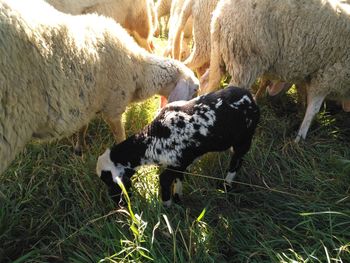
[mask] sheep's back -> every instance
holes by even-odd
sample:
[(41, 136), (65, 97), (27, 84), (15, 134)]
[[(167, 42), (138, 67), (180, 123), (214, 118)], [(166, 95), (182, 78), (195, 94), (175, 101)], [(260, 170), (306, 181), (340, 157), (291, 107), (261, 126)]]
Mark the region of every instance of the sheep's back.
[[(138, 52), (142, 50), (121, 27), (112, 20), (95, 15), (73, 16), (63, 14), (41, 1), (30, 1), (30, 8), (20, 1), (0, 1), (0, 11), (1, 35), (0, 46), (2, 69), (0, 78), (15, 99), (20, 101), (20, 105), (24, 105), (25, 111), (23, 118), (31, 114), (37, 116), (34, 122), (38, 128), (34, 131), (38, 137), (47, 139), (63, 137), (71, 134), (87, 123), (103, 107), (103, 103), (109, 96), (112, 88), (118, 88), (117, 82), (125, 83), (124, 77), (131, 75), (123, 72), (128, 70), (128, 65), (132, 63), (130, 55), (133, 51), (136, 57)], [(44, 16), (37, 16), (43, 12)], [(2, 88), (2, 94), (6, 93)], [(6, 105), (10, 105), (9, 101)]]
[(344, 66), (350, 62), (349, 56), (350, 36), (349, 1), (340, 5), (333, 5), (342, 1), (300, 0), (290, 0), (286, 1), (272, 0), (263, 1), (249, 0), (237, 0), (235, 1), (221, 1), (220, 8), (216, 11), (214, 24), (220, 25), (220, 46), (222, 57), (229, 71), (245, 70), (249, 67), (260, 67), (256, 74), (267, 73), (278, 78), (292, 82), (297, 82), (306, 78), (320, 70), (327, 70), (328, 67), (338, 63)]

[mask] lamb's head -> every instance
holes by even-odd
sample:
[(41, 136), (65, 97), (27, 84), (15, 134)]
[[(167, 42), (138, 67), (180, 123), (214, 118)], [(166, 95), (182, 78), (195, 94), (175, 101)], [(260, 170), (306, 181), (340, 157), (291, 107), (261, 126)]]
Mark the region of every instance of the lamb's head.
[(111, 161), (111, 150), (107, 149), (103, 154), (99, 156), (97, 163), (96, 169), (96, 173), (107, 186), (109, 191), (109, 194), (114, 201), (119, 204), (124, 203), (122, 198), (123, 194), (122, 190), (118, 184), (118, 181), (122, 182), (127, 190), (131, 187), (131, 182), (130, 178), (135, 172), (134, 170), (128, 167), (118, 163)]
[(170, 102), (182, 100), (186, 100), (186, 101), (191, 99), (197, 94), (199, 87), (199, 81), (195, 76), (192, 70), (187, 67), (182, 63), (178, 61), (175, 61), (178, 71), (179, 72), (175, 86), (170, 93), (168, 97), (168, 101)]

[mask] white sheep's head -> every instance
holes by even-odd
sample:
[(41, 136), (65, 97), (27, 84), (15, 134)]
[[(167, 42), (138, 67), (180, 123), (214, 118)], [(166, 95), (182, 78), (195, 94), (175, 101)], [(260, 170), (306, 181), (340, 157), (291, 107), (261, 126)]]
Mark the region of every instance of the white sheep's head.
[(117, 203), (121, 205), (123, 203), (122, 196), (122, 190), (118, 184), (118, 180), (122, 182), (127, 190), (131, 187), (131, 182), (130, 177), (134, 174), (134, 170), (128, 167), (126, 167), (120, 164), (115, 165), (115, 164), (111, 159), (111, 150), (107, 149), (103, 154), (98, 157), (96, 168), (96, 173), (107, 186), (109, 190), (109, 194), (113, 200)]
[(193, 72), (188, 68), (186, 66), (182, 65), (181, 71), (183, 72), (177, 82), (174, 88), (168, 97), (168, 101), (171, 102), (175, 101), (184, 100), (186, 101), (191, 99), (197, 94), (199, 87), (199, 81), (195, 76)]
[(192, 99), (196, 94), (198, 90), (199, 85), (197, 85), (188, 80), (180, 79), (177, 83), (175, 87), (170, 94), (168, 98), (169, 103), (170, 102), (184, 100), (186, 101)]

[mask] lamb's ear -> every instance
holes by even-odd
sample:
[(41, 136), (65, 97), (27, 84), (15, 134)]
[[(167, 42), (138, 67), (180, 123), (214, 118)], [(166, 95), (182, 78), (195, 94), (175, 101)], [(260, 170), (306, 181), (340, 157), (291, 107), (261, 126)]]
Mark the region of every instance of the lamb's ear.
[(170, 102), (182, 100), (189, 100), (192, 98), (192, 94), (190, 94), (189, 84), (188, 84), (186, 80), (182, 79), (180, 79), (177, 83), (175, 87), (170, 94), (168, 98), (168, 102)]

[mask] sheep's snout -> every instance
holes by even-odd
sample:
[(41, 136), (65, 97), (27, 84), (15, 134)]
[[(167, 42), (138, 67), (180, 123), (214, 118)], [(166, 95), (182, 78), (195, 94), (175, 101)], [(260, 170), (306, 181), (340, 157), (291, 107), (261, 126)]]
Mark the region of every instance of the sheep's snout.
[(197, 94), (199, 87), (199, 81), (193, 75), (193, 78), (187, 80), (185, 79), (180, 79), (177, 83), (175, 87), (170, 94), (168, 98), (168, 102), (178, 101), (182, 100), (187, 101), (191, 99)]

